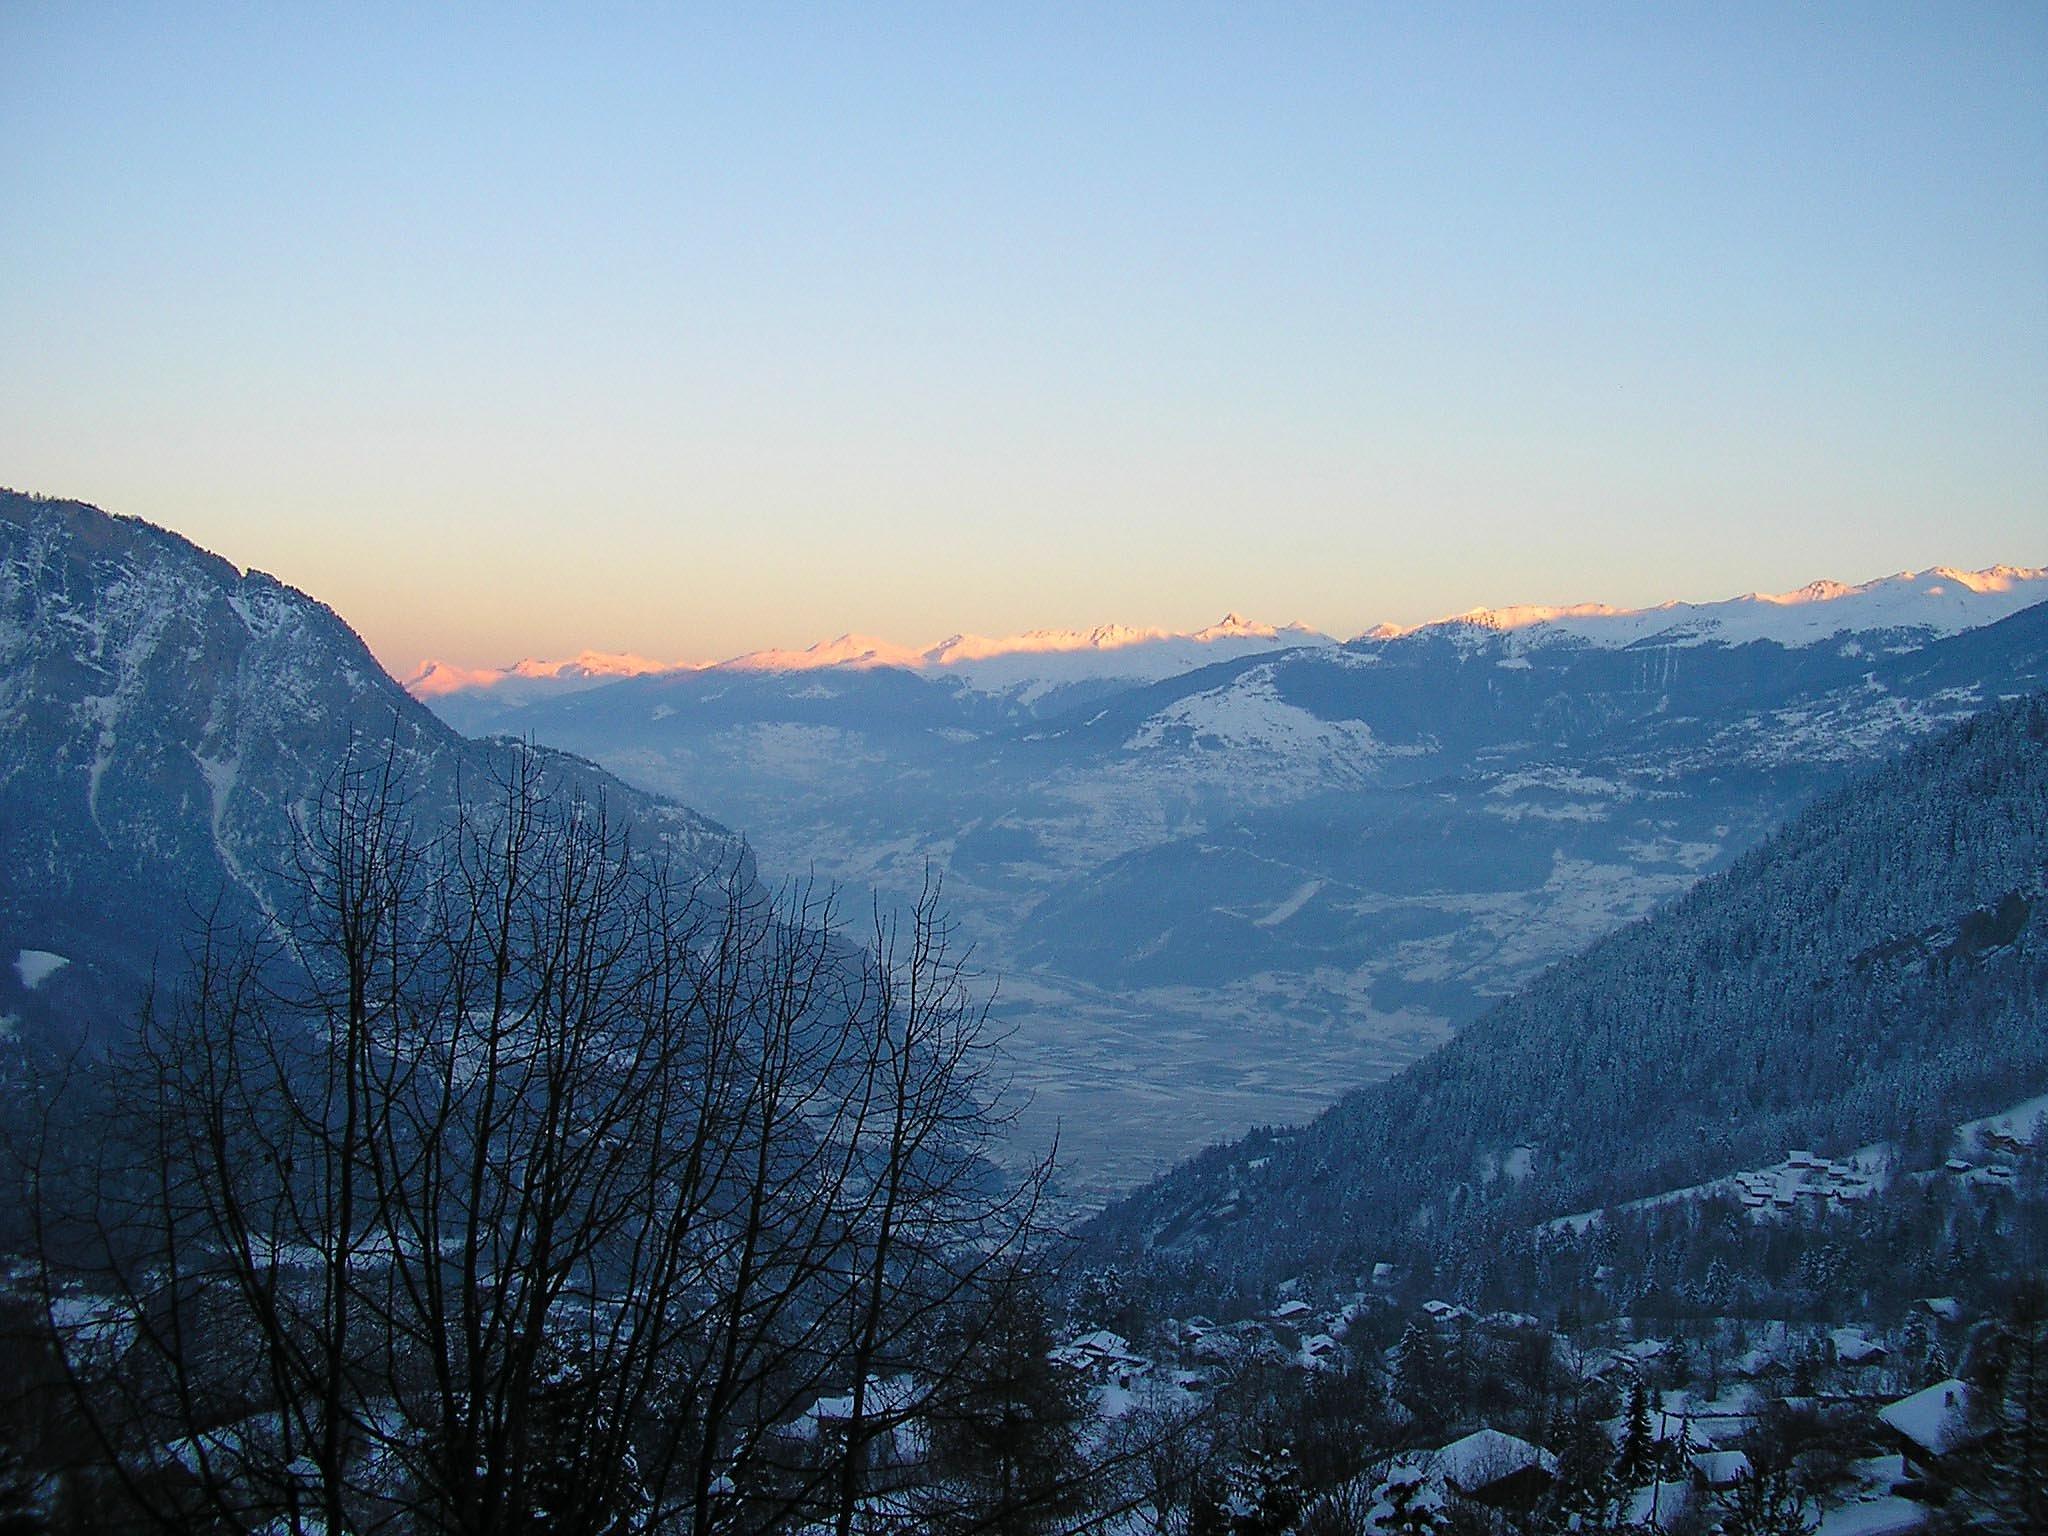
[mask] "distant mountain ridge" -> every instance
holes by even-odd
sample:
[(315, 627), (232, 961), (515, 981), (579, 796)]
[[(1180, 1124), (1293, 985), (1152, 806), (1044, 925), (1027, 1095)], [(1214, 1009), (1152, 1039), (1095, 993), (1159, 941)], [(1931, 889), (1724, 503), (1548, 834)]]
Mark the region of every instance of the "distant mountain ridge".
[[(1086, 676), (1152, 682), (1219, 661), (1301, 646), (1334, 646), (1335, 638), (1297, 623), (1274, 627), (1232, 612), (1212, 626), (1186, 633), (1106, 623), (1091, 630), (1038, 629), (999, 638), (959, 634), (919, 650), (865, 634), (847, 634), (798, 650), (766, 649), (711, 663), (664, 663), (639, 656), (586, 650), (566, 662), (525, 659), (503, 668), (467, 667), (426, 660), (406, 679), (406, 688), (424, 700), (487, 690), (512, 703), (632, 677), (701, 671), (784, 672), (885, 667), (960, 677), (972, 688), (995, 692), (1039, 681), (1045, 686)], [(1822, 579), (1785, 594), (1752, 593), (1718, 602), (1671, 602), (1634, 610), (1597, 603), (1477, 609), (1414, 626), (1373, 626), (1352, 643), (1380, 641), (1427, 631), (1466, 628), (1517, 634), (1529, 646), (1564, 637), (1613, 647), (1659, 638), (1665, 643), (1741, 643), (1762, 639), (1796, 647), (1845, 631), (1899, 629), (1940, 636), (1989, 623), (2048, 597), (2048, 568), (1998, 565), (1974, 572), (1941, 567), (1890, 575), (1855, 585)]]
[(1087, 630), (1040, 629), (1003, 637), (958, 634), (919, 650), (872, 636), (848, 633), (801, 650), (765, 649), (710, 663), (659, 663), (639, 656), (585, 651), (569, 662), (525, 659), (503, 668), (466, 668), (435, 660), (424, 661), (404, 683), (416, 697), (436, 701), (464, 693), (484, 693), (513, 704), (633, 677), (699, 673), (782, 674), (824, 670), (891, 668), (960, 680), (971, 689), (995, 693), (1036, 684), (1038, 693), (1064, 682), (1100, 678), (1147, 682), (1222, 660), (1298, 646), (1334, 646), (1335, 639), (1295, 623), (1275, 628), (1231, 613), (1216, 623), (1188, 633), (1110, 624)]

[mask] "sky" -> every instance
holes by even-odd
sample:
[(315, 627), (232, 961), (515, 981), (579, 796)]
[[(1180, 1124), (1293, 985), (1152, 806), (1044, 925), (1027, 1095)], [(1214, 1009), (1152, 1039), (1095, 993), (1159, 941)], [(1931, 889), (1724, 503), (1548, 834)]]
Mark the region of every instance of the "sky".
[(1897, 5), (253, 6), (0, 3), (0, 482), (149, 518), (330, 602), (401, 675), (427, 655), (477, 665), (593, 648), (696, 661), (859, 630), (906, 642), (1113, 621), (1187, 630), (1234, 610), (1345, 634), (1489, 604), (1706, 599), (1933, 565), (2048, 564), (2048, 5)]

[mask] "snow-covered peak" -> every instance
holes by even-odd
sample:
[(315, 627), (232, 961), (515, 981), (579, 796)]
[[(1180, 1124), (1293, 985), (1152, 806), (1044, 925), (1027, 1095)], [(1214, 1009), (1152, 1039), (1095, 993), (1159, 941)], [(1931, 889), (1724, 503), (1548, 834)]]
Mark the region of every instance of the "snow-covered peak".
[(749, 653), (718, 664), (720, 669), (763, 672), (792, 672), (834, 667), (861, 669), (880, 667), (916, 667), (921, 659), (921, 653), (872, 636), (848, 633), (798, 651), (771, 648)]
[(1220, 639), (1253, 638), (1272, 638), (1277, 632), (1273, 627), (1248, 620), (1233, 610), (1216, 623), (1195, 632), (1192, 638), (1206, 643)]
[(999, 640), (970, 637), (950, 641), (924, 654), (925, 668), (958, 678), (969, 688), (979, 692), (1013, 695), (1028, 703), (1058, 686), (1083, 681), (1155, 682), (1217, 662), (1303, 646), (1334, 646), (1335, 639), (1298, 624), (1277, 627), (1252, 621), (1232, 612), (1219, 622), (1188, 634), (1108, 624), (1089, 631), (1033, 631)]
[[(1627, 616), (1632, 612), (1596, 602), (1568, 606), (1516, 605), (1500, 608), (1478, 608), (1420, 627), (1425, 628), (1455, 625), (1504, 632), (1571, 619), (1601, 619)], [(1365, 638), (1391, 638), (1407, 631), (1397, 626), (1381, 624), (1370, 631)]]
[[(1684, 645), (1773, 641), (1791, 648), (1814, 644), (1844, 633), (1909, 630), (1933, 639), (1992, 623), (2048, 598), (2048, 568), (1999, 565), (1974, 572), (1941, 567), (1880, 577), (1857, 585), (1819, 579), (1787, 593), (1752, 593), (1718, 602), (1671, 602), (1639, 610), (1594, 603), (1478, 609), (1420, 626), (1416, 630), (1484, 630), (1515, 635), (1524, 647), (1566, 637), (1590, 644), (1621, 646), (1652, 639)], [(1359, 639), (1385, 641), (1413, 631), (1382, 624)]]
[(568, 660), (523, 659), (505, 668), (466, 667), (440, 660), (425, 660), (403, 684), (415, 697), (426, 699), (458, 692), (497, 688), (506, 684), (522, 682), (565, 685), (593, 686), (606, 681), (673, 670), (684, 664), (662, 662), (631, 654), (607, 653), (587, 649)]
[(1037, 629), (1010, 636), (955, 635), (921, 653), (921, 664), (943, 668), (992, 659), (998, 656), (1064, 654), (1080, 651), (1110, 651), (1172, 638), (1168, 631), (1106, 623), (1088, 630)]

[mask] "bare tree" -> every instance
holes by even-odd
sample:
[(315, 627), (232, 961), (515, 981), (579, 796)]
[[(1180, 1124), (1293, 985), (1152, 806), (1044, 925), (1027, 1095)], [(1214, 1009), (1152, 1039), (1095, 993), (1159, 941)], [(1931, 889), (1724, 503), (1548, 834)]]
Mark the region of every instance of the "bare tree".
[[(1007, 1180), (992, 1163), (1003, 1128), (996, 1040), (941, 916), (935, 880), (900, 924), (879, 918), (863, 946), (846, 941), (829, 896), (804, 886), (769, 895), (734, 867), (710, 872), (630, 844), (605, 807), (560, 790), (541, 755), (530, 753), (448, 818), (414, 814), (396, 758), (350, 758), (301, 829), (293, 909), (259, 941), (211, 927), (199, 937), (190, 980), (144, 1020), (136, 1047), (74, 1094), (32, 1157), (46, 1306), (79, 1400), (138, 1517), (160, 1525), (310, 1531), (763, 1531), (822, 1521), (848, 1533), (868, 1505), (874, 1446), (948, 1396), (980, 1340), (956, 1320), (1041, 1262), (1047, 1160)], [(823, 1392), (852, 1402), (830, 1450), (799, 1455), (787, 1430)]]

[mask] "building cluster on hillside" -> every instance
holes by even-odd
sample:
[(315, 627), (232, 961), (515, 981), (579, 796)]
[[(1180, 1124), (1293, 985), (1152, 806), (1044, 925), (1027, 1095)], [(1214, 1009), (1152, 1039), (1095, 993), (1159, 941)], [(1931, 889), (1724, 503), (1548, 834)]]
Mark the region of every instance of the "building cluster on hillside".
[(1846, 1205), (1862, 1201), (1873, 1193), (1877, 1185), (1870, 1174), (1854, 1164), (1836, 1161), (1806, 1150), (1792, 1150), (1782, 1163), (1768, 1169), (1738, 1173), (1732, 1177), (1741, 1203), (1750, 1211), (1789, 1210), (1803, 1200)]

